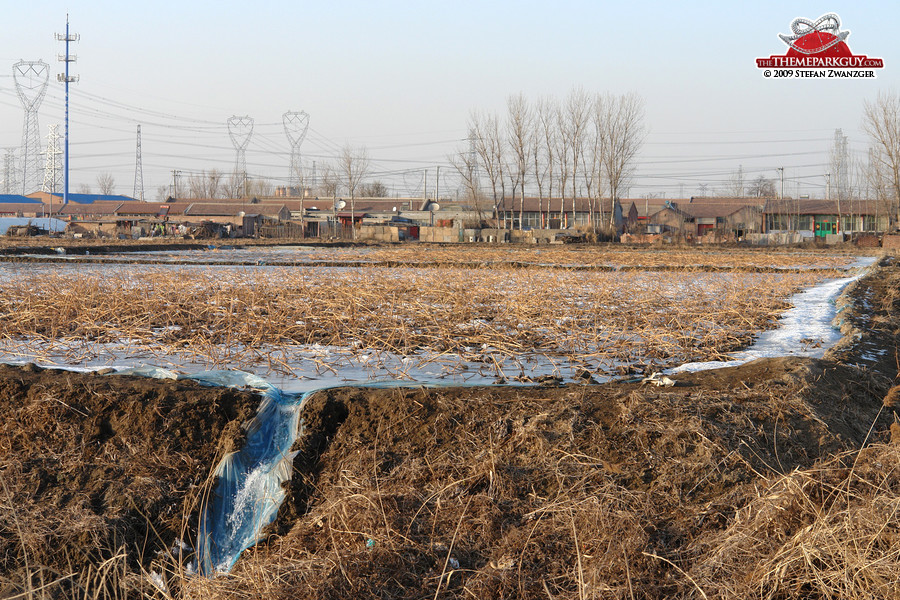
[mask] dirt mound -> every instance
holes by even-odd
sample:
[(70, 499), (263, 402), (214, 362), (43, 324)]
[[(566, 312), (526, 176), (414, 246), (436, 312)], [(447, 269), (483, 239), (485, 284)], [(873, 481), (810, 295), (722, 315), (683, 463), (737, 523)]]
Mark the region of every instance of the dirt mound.
[(25, 367), (0, 366), (0, 477), (2, 481), (0, 519), (0, 597), (18, 589), (22, 594), (28, 586), (39, 587), (38, 581), (50, 582), (119, 557), (127, 557), (117, 568), (139, 571), (179, 537), (190, 542), (190, 532), (196, 530), (196, 511), (208, 487), (210, 472), (223, 454), (242, 445), (242, 423), (254, 415), (259, 399), (256, 395), (229, 389), (208, 387), (191, 382), (81, 373)]
[[(721, 531), (756, 495), (760, 479), (812, 466), (818, 458), (862, 445), (873, 423), (881, 439), (891, 423), (879, 415), (881, 398), (866, 391), (851, 371), (832, 363), (795, 359), (770, 359), (731, 369), (682, 377), (675, 388), (651, 388), (637, 384), (551, 388), (482, 388), (443, 390), (333, 390), (316, 395), (307, 407), (309, 434), (301, 441), (290, 503), (281, 513), (276, 537), (241, 561), (232, 584), (252, 596), (326, 598), (364, 597), (433, 598), (439, 586), (448, 597), (576, 597), (581, 593), (606, 597), (669, 597), (691, 591), (677, 567), (704, 533)], [(249, 574), (277, 563), (280, 582), (265, 590), (248, 590)], [(818, 379), (817, 392), (807, 385)]]
[(759, 360), (739, 367), (676, 376), (674, 388), (629, 383), (532, 387), (334, 389), (317, 392), (308, 402), (288, 497), (266, 541), (243, 555), (231, 576), (208, 579), (187, 576), (177, 552), (166, 554), (180, 539), (188, 541), (209, 473), (222, 453), (240, 444), (241, 428), (257, 404), (253, 395), (189, 384), (0, 367), (0, 473), (3, 481), (0, 538), (4, 593), (27, 591), (23, 576), (31, 573), (33, 589), (62, 578), (69, 587), (49, 586), (67, 598), (88, 589), (99, 597), (312, 598), (804, 598), (896, 596), (893, 573), (900, 567), (900, 534), (893, 518), (900, 504), (897, 446), (888, 444), (893, 416), (881, 403), (897, 376), (895, 341), (900, 325), (900, 269), (889, 260), (852, 290), (855, 301), (842, 311), (851, 339), (821, 360), (789, 358)]

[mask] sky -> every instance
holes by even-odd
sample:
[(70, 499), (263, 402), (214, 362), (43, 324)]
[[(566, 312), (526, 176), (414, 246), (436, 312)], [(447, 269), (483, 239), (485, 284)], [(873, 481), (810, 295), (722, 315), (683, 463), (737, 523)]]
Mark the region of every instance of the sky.
[[(523, 1), (469, 2), (340, 1), (311, 3), (261, 0), (255, 3), (159, 0), (154, 2), (32, 0), (4, 6), (0, 60), (0, 150), (22, 147), (24, 112), (12, 73), (15, 62), (42, 60), (49, 64), (50, 78), (38, 115), (44, 145), (50, 124), (64, 126), (64, 85), (56, 81), (65, 47), (54, 35), (65, 31), (67, 13), (71, 32), (81, 36), (69, 49), (78, 59), (69, 68), (80, 80), (70, 85), (70, 192), (87, 185), (96, 190), (98, 176), (112, 175), (116, 193), (134, 194), (137, 125), (141, 125), (142, 180), (146, 200), (170, 193), (175, 169), (184, 177), (213, 169), (231, 173), (237, 154), (226, 123), (231, 116), (251, 116), (255, 123), (245, 152), (248, 174), (282, 186), (288, 178), (291, 148), (282, 121), (285, 111), (306, 111), (311, 126), (300, 148), (306, 173), (319, 173), (346, 147), (367, 149), (372, 180), (383, 181), (394, 196), (422, 195), (425, 175), (430, 188), (440, 167), (441, 196), (453, 197), (459, 190), (447, 157), (468, 147), (468, 120), (473, 110), (504, 115), (508, 96), (521, 93), (532, 103), (542, 98), (564, 99), (576, 87), (589, 93), (638, 94), (644, 99), (646, 136), (628, 192), (631, 197), (685, 197), (726, 188), (730, 175), (740, 169), (748, 181), (760, 175), (778, 181), (784, 168), (785, 194), (822, 197), (836, 128), (849, 138), (851, 155), (862, 158), (870, 144), (862, 130), (863, 105), (881, 92), (900, 91), (900, 42), (894, 30), (900, 14), (897, 2), (609, 2), (561, 0), (555, 3)], [(830, 11), (839, 15), (852, 53), (885, 59), (876, 79), (810, 80), (764, 78), (754, 59), (787, 52), (777, 33), (788, 33), (795, 17), (814, 19)]]

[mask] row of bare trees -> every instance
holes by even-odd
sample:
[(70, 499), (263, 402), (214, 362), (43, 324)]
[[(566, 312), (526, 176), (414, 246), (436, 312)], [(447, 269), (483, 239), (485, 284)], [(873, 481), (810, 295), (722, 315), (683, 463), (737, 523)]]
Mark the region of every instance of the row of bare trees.
[(876, 99), (864, 102), (863, 127), (872, 144), (869, 153), (867, 170), (867, 185), (879, 203), (888, 207), (892, 228), (900, 228), (900, 94), (895, 91), (878, 93)]
[[(383, 197), (389, 195), (386, 186), (380, 182), (364, 183), (369, 173), (369, 159), (366, 147), (355, 147), (345, 145), (333, 162), (324, 164), (321, 173), (313, 187), (313, 180), (304, 173), (300, 174), (301, 188), (312, 189), (317, 196), (330, 197), (337, 197), (345, 194), (351, 198), (358, 197)], [(264, 197), (273, 196), (275, 189), (272, 182), (264, 178), (227, 175), (217, 169), (213, 169), (179, 176), (174, 184), (178, 187), (163, 186), (158, 189), (159, 200), (164, 200), (171, 195), (180, 199), (216, 199)]]
[(273, 195), (274, 187), (270, 181), (260, 178), (251, 178), (233, 174), (226, 176), (223, 172), (214, 168), (209, 171), (202, 171), (179, 177), (178, 181), (173, 184), (178, 187), (171, 189), (167, 186), (161, 187), (159, 191), (163, 198), (170, 195), (179, 199), (216, 199), (264, 197)]
[(635, 158), (642, 145), (645, 135), (643, 98), (635, 94), (590, 94), (576, 87), (563, 100), (548, 96), (531, 103), (522, 93), (508, 97), (506, 115), (500, 115), (474, 110), (470, 113), (468, 146), (461, 147), (449, 160), (461, 178), (466, 195), (480, 213), (484, 210), (485, 197), (489, 198), (494, 216), (509, 197), (514, 207), (518, 198), (520, 229), (524, 224), (524, 199), (528, 193), (537, 197), (541, 214), (546, 200), (549, 214), (549, 199), (559, 198), (559, 218), (564, 221), (567, 202), (574, 215), (576, 198), (588, 199), (591, 224), (604, 223), (614, 224), (616, 203), (627, 188), (635, 168)]

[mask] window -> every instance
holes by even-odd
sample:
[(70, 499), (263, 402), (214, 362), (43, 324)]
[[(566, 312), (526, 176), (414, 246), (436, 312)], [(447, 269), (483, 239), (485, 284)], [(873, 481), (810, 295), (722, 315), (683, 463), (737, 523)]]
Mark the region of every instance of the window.
[(863, 223), (862, 229), (865, 231), (876, 231), (877, 229), (875, 215), (863, 215), (862, 219)]

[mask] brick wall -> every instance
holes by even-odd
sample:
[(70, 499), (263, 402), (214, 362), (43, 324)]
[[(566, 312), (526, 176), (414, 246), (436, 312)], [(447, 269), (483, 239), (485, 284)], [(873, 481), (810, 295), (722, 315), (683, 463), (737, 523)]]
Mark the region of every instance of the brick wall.
[(882, 247), (886, 249), (896, 249), (900, 248), (900, 234), (885, 234), (882, 243)]

